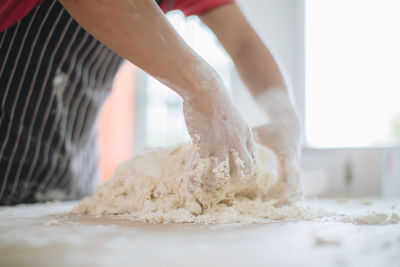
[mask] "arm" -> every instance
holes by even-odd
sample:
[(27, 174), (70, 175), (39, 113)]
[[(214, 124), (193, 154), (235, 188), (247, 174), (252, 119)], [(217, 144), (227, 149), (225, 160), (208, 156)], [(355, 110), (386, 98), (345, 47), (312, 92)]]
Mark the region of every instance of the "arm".
[(241, 77), (251, 93), (255, 98), (269, 88), (278, 88), (284, 90), (285, 86), (283, 78), (273, 56), (260, 38), (248, 22), (236, 4), (227, 4), (213, 10), (202, 15), (201, 19), (216, 35), (221, 44), (231, 57)]
[[(251, 150), (253, 143), (251, 132), (225, 91), (222, 83), (214, 70), (191, 49), (175, 31), (153, 0), (116, 0), (112, 1), (100, 0), (61, 0), (62, 4), (83, 28), (108, 47), (141, 68), (178, 93), (184, 99), (184, 115), (191, 138), (198, 144), (200, 157), (214, 156), (223, 161), (233, 148), (244, 161), (248, 169), (252, 168)], [(198, 135), (201, 140), (196, 140)]]
[[(259, 106), (265, 111), (270, 121), (266, 124), (253, 129), (257, 141), (269, 147), (280, 157), (282, 176), (287, 182), (287, 184), (294, 183), (298, 180), (296, 173), (293, 169), (294, 164), (297, 164), (300, 140), (300, 125), (295, 111), (289, 97), (282, 75), (274, 58), (269, 50), (250, 25), (236, 4), (227, 4), (202, 15), (201, 19), (216, 35), (222, 45), (231, 57), (239, 74)], [(294, 191), (294, 189), (287, 189), (287, 191)]]
[[(218, 87), (218, 79), (212, 69), (186, 45), (182, 38), (176, 33), (154, 1), (148, 0), (117, 0), (113, 1), (93, 0), (60, 0), (62, 4), (84, 29), (90, 33), (98, 40), (118, 54), (136, 65), (169, 86), (181, 96), (187, 98), (203, 90), (202, 82), (208, 82), (209, 87)], [(208, 78), (204, 81), (204, 76)]]

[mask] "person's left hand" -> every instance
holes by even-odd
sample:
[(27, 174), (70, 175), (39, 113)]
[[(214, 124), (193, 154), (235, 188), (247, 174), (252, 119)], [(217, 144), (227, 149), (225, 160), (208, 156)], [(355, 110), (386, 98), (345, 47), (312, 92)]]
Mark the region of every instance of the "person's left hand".
[(281, 182), (276, 190), (277, 190), (276, 195), (280, 201), (284, 203), (299, 199), (301, 197), (300, 176), (300, 171), (298, 165), (299, 151), (300, 135), (298, 127), (295, 122), (283, 121), (275, 121), (253, 128), (254, 137), (256, 142), (269, 148), (277, 155), (279, 162), (280, 169), (278, 170), (278, 174), (280, 177)]

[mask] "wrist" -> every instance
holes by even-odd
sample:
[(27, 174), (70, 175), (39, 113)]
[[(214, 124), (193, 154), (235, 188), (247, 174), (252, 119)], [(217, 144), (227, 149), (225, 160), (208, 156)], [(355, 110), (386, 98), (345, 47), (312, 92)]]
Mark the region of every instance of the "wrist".
[(185, 98), (184, 99), (184, 105), (190, 105), (191, 108), (196, 110), (202, 113), (207, 114), (211, 117), (224, 114), (224, 110), (229, 107), (231, 103), (229, 97), (222, 84), (217, 86), (202, 88)]
[(188, 71), (187, 88), (182, 96), (184, 102), (189, 103), (195, 106), (201, 106), (208, 107), (212, 106), (229, 97), (226, 91), (223, 83), (216, 72), (212, 69), (213, 68), (206, 63), (204, 64), (199, 64), (192, 69)]
[(211, 66), (199, 57), (196, 57), (185, 60), (185, 64), (181, 66), (181, 75), (182, 83), (179, 87), (179, 91), (176, 90), (178, 94), (182, 97), (184, 101), (188, 102), (192, 102), (194, 99), (198, 99), (219, 90), (223, 88), (223, 84), (217, 74)]
[(289, 140), (298, 147), (301, 142), (301, 136), (302, 130), (300, 121), (293, 105), (291, 101), (288, 93), (285, 89), (281, 88), (271, 88), (266, 90), (257, 96), (256, 99), (257, 104), (263, 109), (267, 116), (269, 120), (268, 124), (275, 125), (276, 129), (279, 129), (280, 134), (284, 135), (286, 140)]
[(280, 88), (269, 88), (256, 96), (256, 102), (264, 111), (268, 117), (271, 122), (285, 122), (293, 124), (298, 124), (299, 121), (293, 105), (291, 101), (288, 93), (286, 89)]

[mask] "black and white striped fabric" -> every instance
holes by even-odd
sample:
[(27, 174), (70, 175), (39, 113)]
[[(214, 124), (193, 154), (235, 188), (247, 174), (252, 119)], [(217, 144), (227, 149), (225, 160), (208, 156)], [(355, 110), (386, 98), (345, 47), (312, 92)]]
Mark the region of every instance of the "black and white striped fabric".
[(98, 165), (96, 146), (96, 129), (95, 121), (101, 105), (109, 93), (114, 75), (121, 61), (120, 57), (96, 40), (78, 25), (58, 1), (48, 0), (32, 11), (22, 20), (0, 34), (0, 204), (12, 204), (53, 199), (75, 199), (91, 193), (97, 183)]

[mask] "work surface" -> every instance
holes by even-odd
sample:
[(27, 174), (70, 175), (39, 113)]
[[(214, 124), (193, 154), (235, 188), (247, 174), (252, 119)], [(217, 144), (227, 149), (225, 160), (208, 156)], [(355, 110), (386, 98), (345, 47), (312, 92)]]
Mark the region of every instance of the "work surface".
[[(74, 216), (67, 214), (77, 202), (66, 202), (6, 207), (0, 207), (0, 266), (69, 266), (73, 265), (94, 266), (170, 265), (177, 266), (351, 266), (400, 266), (400, 224), (372, 225), (361, 225), (339, 222), (309, 222), (303, 221), (282, 223), (241, 225), (237, 224), (209, 225), (181, 224), (146, 224), (111, 218), (97, 218), (82, 216)], [(400, 212), (400, 201), (375, 200), (371, 201), (349, 200), (315, 200), (306, 202), (308, 205), (342, 213), (361, 213), (366, 211), (393, 212)]]

